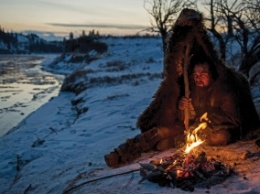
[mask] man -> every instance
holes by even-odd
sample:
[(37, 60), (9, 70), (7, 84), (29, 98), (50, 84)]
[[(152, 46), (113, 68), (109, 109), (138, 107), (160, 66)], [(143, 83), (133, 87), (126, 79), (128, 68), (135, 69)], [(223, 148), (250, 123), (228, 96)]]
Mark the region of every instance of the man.
[(239, 131), (240, 123), (233, 95), (228, 88), (219, 87), (217, 77), (210, 68), (208, 61), (198, 58), (194, 58), (191, 65), (192, 69), (191, 81), (191, 98), (186, 98), (184, 97), (180, 98), (178, 105), (179, 111), (179, 119), (175, 123), (174, 129), (165, 127), (156, 127), (134, 137), (133, 139), (129, 139), (124, 143), (119, 146), (112, 152), (104, 157), (106, 162), (110, 167), (116, 167), (121, 164), (128, 163), (140, 156), (142, 152), (145, 152), (151, 150), (165, 150), (177, 146), (177, 141), (184, 141), (184, 135), (183, 112), (185, 108), (189, 108), (190, 112), (191, 123), (196, 127), (199, 118), (206, 112), (208, 113), (209, 125), (206, 129), (203, 130), (201, 135), (209, 145), (225, 145), (239, 138)]
[(202, 131), (202, 135), (206, 141), (207, 145), (225, 145), (232, 142), (236, 140), (241, 136), (240, 132), (241, 124), (238, 109), (237, 110), (238, 105), (233, 92), (231, 88), (220, 83), (216, 75), (214, 76), (209, 67), (210, 67), (209, 62), (204, 59), (198, 58), (194, 60), (194, 66), (192, 74), (191, 93), (191, 98), (182, 97), (179, 103), (180, 115), (183, 120), (183, 112), (186, 107), (190, 110), (190, 119), (191, 117), (194, 125), (198, 125), (198, 120), (203, 114), (207, 112), (208, 122), (208, 127)]

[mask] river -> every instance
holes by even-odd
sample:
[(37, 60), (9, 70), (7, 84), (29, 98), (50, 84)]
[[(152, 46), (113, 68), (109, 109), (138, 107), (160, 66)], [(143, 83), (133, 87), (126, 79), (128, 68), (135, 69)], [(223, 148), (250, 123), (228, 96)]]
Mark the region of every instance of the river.
[(31, 113), (47, 102), (53, 97), (58, 95), (64, 76), (55, 74), (42, 70), (42, 64), (48, 60), (51, 61), (56, 55), (0, 55), (0, 124), (0, 136), (2, 136), (16, 126), (26, 117)]

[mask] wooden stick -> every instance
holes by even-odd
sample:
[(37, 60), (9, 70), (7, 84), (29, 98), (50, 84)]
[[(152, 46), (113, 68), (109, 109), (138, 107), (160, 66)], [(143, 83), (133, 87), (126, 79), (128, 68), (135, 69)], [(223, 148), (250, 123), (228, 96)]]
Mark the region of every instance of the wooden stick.
[[(190, 91), (189, 82), (188, 71), (188, 67), (190, 60), (190, 55), (189, 57), (190, 51), (190, 46), (188, 43), (187, 45), (184, 58), (184, 77), (185, 93), (185, 97), (188, 98), (190, 97)], [(186, 108), (184, 111), (184, 120), (185, 130), (188, 131), (189, 127), (189, 108)]]
[(140, 169), (139, 167), (138, 169), (134, 169), (130, 170), (115, 174), (104, 176), (94, 178), (86, 181), (78, 185), (76, 185), (70, 188), (65, 190), (63, 193), (64, 194), (68, 194), (74, 190), (87, 184), (93, 182), (109, 178), (117, 176), (122, 175), (128, 174), (133, 172), (141, 170)]

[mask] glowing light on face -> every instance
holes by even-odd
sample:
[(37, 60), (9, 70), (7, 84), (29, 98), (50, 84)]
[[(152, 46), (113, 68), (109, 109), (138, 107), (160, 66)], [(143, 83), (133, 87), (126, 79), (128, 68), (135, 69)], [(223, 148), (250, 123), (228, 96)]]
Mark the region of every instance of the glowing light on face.
[(202, 63), (204, 64), (196, 64), (193, 71), (193, 78), (196, 85), (196, 86), (201, 87), (206, 87), (210, 85), (211, 81), (211, 80), (209, 72), (209, 68), (207, 63)]

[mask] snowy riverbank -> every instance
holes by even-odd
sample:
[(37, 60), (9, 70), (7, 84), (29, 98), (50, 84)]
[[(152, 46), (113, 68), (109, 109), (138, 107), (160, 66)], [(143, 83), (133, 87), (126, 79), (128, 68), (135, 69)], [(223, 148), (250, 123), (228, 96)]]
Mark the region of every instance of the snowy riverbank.
[(42, 71), (42, 64), (47, 64), (59, 55), (1, 55), (0, 58), (0, 121), (1, 125), (0, 130), (0, 136), (5, 134), (14, 127), (31, 113), (37, 109), (42, 105), (46, 103), (53, 97), (58, 95), (64, 76), (50, 73), (51, 72)]

